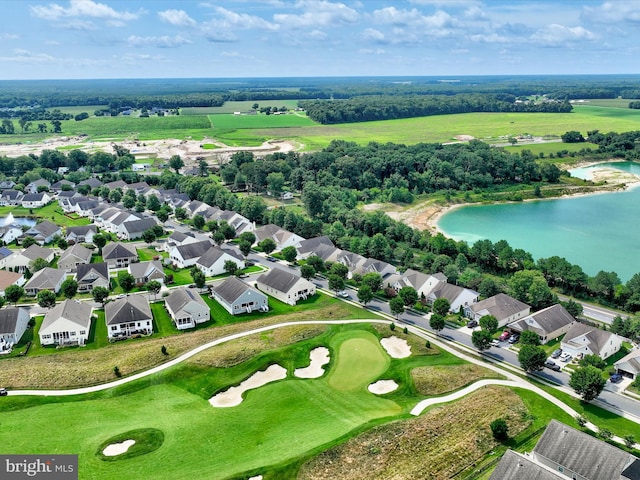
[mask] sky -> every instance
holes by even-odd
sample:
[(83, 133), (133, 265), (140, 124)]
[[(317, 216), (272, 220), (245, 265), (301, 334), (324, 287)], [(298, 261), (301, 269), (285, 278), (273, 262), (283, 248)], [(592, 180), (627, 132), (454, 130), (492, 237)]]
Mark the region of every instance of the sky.
[(170, 0), (0, 0), (0, 80), (19, 79), (292, 77), (325, 76), (375, 76), (565, 74), (640, 74), (640, 0), (552, 0), (340, 0)]

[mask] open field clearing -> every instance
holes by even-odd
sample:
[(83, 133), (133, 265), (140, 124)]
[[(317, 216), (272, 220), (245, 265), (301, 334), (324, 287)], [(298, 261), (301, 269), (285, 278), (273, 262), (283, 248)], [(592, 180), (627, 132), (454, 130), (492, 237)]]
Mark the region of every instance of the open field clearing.
[(217, 130), (238, 129), (284, 128), (289, 127), (300, 127), (316, 125), (314, 121), (302, 114), (287, 113), (279, 115), (266, 115), (262, 114), (254, 115), (237, 115), (229, 114), (209, 115), (208, 117), (214, 128), (214, 137)]
[(268, 106), (281, 108), (280, 107), (284, 106), (292, 110), (298, 106), (298, 102), (297, 98), (292, 100), (274, 100), (252, 101), (228, 101), (219, 107), (186, 107), (180, 109), (180, 115), (198, 115), (221, 114), (232, 114), (235, 112), (246, 112), (253, 108), (253, 104), (258, 104), (260, 108)]
[(438, 395), (458, 389), (468, 385), (480, 378), (503, 378), (494, 371), (472, 364), (468, 364), (447, 365), (440, 364), (436, 365), (416, 368), (411, 371), (412, 380), (418, 393), (429, 396)]
[(558, 152), (565, 150), (569, 152), (577, 152), (583, 149), (591, 148), (594, 152), (598, 150), (598, 146), (592, 143), (585, 142), (579, 143), (564, 143), (560, 141), (556, 142), (518, 145), (502, 147), (507, 151), (514, 153), (519, 153), (524, 150), (530, 150), (534, 156), (538, 156), (542, 152), (547, 158), (551, 152), (555, 154)]
[(57, 109), (64, 113), (75, 115), (85, 112), (92, 116), (96, 110), (100, 110), (103, 109), (108, 108), (108, 105), (79, 105), (76, 106), (52, 107), (50, 110)]
[(634, 100), (629, 99), (612, 98), (610, 99), (586, 99), (582, 101), (576, 101), (572, 104), (576, 107), (587, 106), (609, 107), (614, 108), (622, 108), (629, 109), (629, 103)]

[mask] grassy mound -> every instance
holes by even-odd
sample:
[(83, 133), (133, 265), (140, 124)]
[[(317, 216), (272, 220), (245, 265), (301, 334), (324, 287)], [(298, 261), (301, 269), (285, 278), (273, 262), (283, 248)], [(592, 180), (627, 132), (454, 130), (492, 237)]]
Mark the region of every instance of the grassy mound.
[[(161, 430), (152, 428), (144, 428), (129, 431), (115, 436), (102, 443), (98, 450), (96, 455), (102, 460), (112, 462), (131, 458), (146, 454), (154, 451), (161, 447), (164, 442), (164, 434)], [(109, 445), (123, 442), (127, 440), (134, 440), (135, 442), (126, 452), (115, 456), (107, 456), (103, 454), (104, 449)]]

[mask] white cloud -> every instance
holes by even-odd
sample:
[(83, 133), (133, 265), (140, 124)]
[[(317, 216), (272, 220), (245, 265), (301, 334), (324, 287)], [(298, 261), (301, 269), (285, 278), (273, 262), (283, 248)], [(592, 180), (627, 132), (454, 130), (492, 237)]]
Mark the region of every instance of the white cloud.
[(476, 5), (473, 5), (466, 9), (464, 13), (464, 17), (470, 20), (478, 21), (481, 20), (488, 20), (488, 15), (483, 9)]
[(371, 41), (384, 43), (386, 41), (384, 33), (376, 29), (370, 28), (368, 28), (364, 30), (363, 35), (366, 40), (370, 40)]
[(76, 17), (84, 17), (109, 20), (125, 21), (138, 19), (142, 12), (134, 13), (126, 11), (118, 11), (105, 4), (95, 2), (92, 0), (70, 0), (69, 7), (66, 8), (58, 4), (54, 3), (45, 6), (41, 5), (30, 6), (30, 11), (35, 16), (47, 20), (55, 21), (67, 18)]
[(325, 40), (328, 36), (326, 33), (320, 30), (316, 29), (314, 29), (306, 36), (309, 38), (315, 40)]
[(473, 42), (492, 43), (512, 43), (518, 40), (516, 38), (498, 34), (496, 33), (491, 33), (487, 34), (476, 34), (469, 37)]
[(189, 26), (193, 26), (197, 23), (183, 10), (170, 9), (164, 11), (158, 12), (158, 15), (162, 21), (176, 26), (185, 27)]
[(1, 33), (0, 36), (0, 40), (16, 40), (20, 38), (21, 37), (17, 34), (9, 33)]
[(136, 47), (149, 46), (154, 46), (160, 48), (174, 48), (182, 45), (191, 43), (191, 41), (179, 35), (171, 37), (169, 36), (149, 36), (143, 37), (134, 35), (130, 35), (127, 40), (129, 45)]
[(628, 22), (635, 23), (640, 22), (640, 1), (636, 0), (626, 0), (622, 1), (608, 1), (599, 6), (595, 7), (585, 6), (582, 12), (582, 18), (597, 23), (617, 23)]
[(293, 27), (306, 27), (319, 26), (330, 27), (340, 25), (357, 23), (361, 15), (355, 10), (342, 3), (336, 3), (325, 0), (301, 0), (296, 3), (296, 8), (304, 10), (302, 14), (274, 14), (273, 18), (278, 23)]
[(446, 12), (438, 10), (432, 15), (424, 15), (417, 9), (406, 10), (406, 9), (399, 10), (392, 6), (373, 11), (372, 18), (375, 23), (396, 25), (397, 26), (407, 26), (423, 28), (436, 29), (459, 26), (459, 22), (453, 17)]
[(536, 32), (531, 36), (531, 40), (536, 43), (549, 47), (561, 47), (574, 42), (583, 41), (590, 41), (595, 39), (597, 37), (592, 32), (580, 26), (574, 27), (568, 27), (556, 24), (552, 24)]
[(207, 23), (223, 28), (250, 29), (279, 30), (279, 25), (277, 24), (271, 23), (258, 16), (235, 12), (221, 7), (215, 7), (216, 18)]
[(37, 64), (48, 63), (52, 63), (56, 61), (56, 58), (50, 55), (44, 53), (34, 54), (27, 50), (23, 49), (14, 49), (13, 56), (1, 56), (0, 61), (5, 62), (24, 63)]
[(387, 52), (383, 49), (379, 48), (377, 49), (361, 49), (360, 48), (359, 53), (369, 55), (382, 55), (386, 53)]
[(61, 45), (61, 43), (55, 40), (45, 40), (44, 43), (45, 45), (52, 46), (57, 46)]

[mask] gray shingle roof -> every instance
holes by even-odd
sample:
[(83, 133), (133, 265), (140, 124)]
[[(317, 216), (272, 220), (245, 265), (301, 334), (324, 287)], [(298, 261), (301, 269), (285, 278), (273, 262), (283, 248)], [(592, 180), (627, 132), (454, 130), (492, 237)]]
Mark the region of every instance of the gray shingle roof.
[(301, 277), (291, 272), (275, 268), (259, 277), (257, 281), (276, 290), (282, 292), (288, 292), (301, 278)]
[(37, 224), (30, 228), (30, 231), (35, 231), (39, 232), (42, 236), (47, 237), (56, 233), (62, 229), (53, 223), (46, 220)]
[(16, 328), (17, 324), (18, 316), (22, 308), (10, 307), (0, 309), (0, 334), (10, 334), (15, 333)]
[(636, 457), (589, 435), (574, 429), (552, 419), (534, 449), (535, 455), (544, 457), (590, 480), (612, 480), (619, 479), (622, 472)]
[(522, 331), (531, 330), (542, 335), (548, 334), (556, 331), (570, 324), (576, 320), (570, 315), (562, 305), (556, 304), (534, 313), (510, 325)]
[(471, 305), (471, 310), (477, 313), (486, 310), (499, 321), (509, 317), (517, 313), (528, 309), (530, 306), (510, 296), (503, 293), (498, 294)]
[(67, 236), (73, 233), (77, 236), (85, 236), (91, 231), (97, 234), (97, 227), (92, 224), (91, 225), (79, 226), (70, 226), (66, 228), (66, 234)]
[(64, 251), (59, 258), (58, 263), (60, 263), (70, 257), (80, 260), (85, 261), (85, 263), (89, 263), (92, 255), (92, 251), (85, 247), (80, 244), (75, 244)]
[(195, 236), (191, 233), (185, 233), (177, 231), (174, 231), (168, 238), (168, 240), (170, 240), (174, 241), (178, 243), (182, 243), (185, 239), (190, 238), (195, 238)]
[(64, 318), (84, 328), (89, 329), (91, 321), (91, 316), (92, 308), (89, 303), (72, 300), (68, 299), (57, 305), (46, 314), (40, 329), (42, 331), (48, 328), (57, 320), (61, 318)]
[(46, 259), (48, 257), (52, 254), (52, 250), (48, 249), (49, 248), (44, 248), (36, 244), (33, 244), (23, 251), (22, 255), (31, 260), (38, 258), (42, 258)]
[(45, 194), (41, 192), (42, 193), (26, 194), (24, 195), (22, 199), (23, 202), (33, 202), (42, 201), (44, 197)]
[(213, 289), (217, 295), (223, 299), (228, 303), (231, 304), (245, 292), (248, 290), (256, 290), (235, 277), (228, 277), (228, 278), (214, 286)]
[(298, 249), (298, 252), (301, 254), (312, 252), (316, 249), (321, 246), (326, 246), (335, 247), (334, 243), (330, 239), (328, 236), (320, 236), (309, 239), (306, 239), (300, 242)]
[(178, 246), (176, 247), (181, 256), (184, 260), (198, 258), (200, 257), (211, 248), (212, 244), (209, 240), (206, 240)]
[(198, 264), (208, 268), (212, 266), (215, 262), (219, 260), (222, 255), (227, 254), (240, 261), (242, 261), (234, 251), (230, 250), (224, 250), (216, 246), (214, 246), (209, 249), (201, 256), (197, 262)]
[[(571, 345), (576, 339), (585, 335), (589, 341), (588, 345), (590, 350), (596, 354), (600, 352), (605, 345), (614, 334), (579, 322), (575, 322), (566, 333), (561, 343), (563, 343)], [(581, 342), (579, 346), (585, 346)]]
[(136, 278), (140, 278), (145, 277), (152, 273), (155, 269), (161, 273), (165, 272), (159, 259), (150, 261), (135, 263), (129, 265), (129, 269), (132, 275)]
[(134, 246), (129, 244), (125, 244), (120, 242), (115, 242), (107, 244), (103, 247), (102, 251), (104, 260), (109, 259), (125, 258), (137, 256), (137, 252)]
[[(108, 264), (105, 262), (99, 262), (101, 263), (85, 264), (81, 264), (77, 266), (76, 278), (77, 278), (79, 282), (85, 277), (93, 270), (98, 276), (108, 280), (109, 276)], [(92, 281), (87, 283), (94, 283)]]
[(152, 316), (150, 307), (145, 297), (141, 295), (130, 295), (130, 296), (110, 302), (105, 305), (105, 317), (107, 325), (115, 325), (128, 322), (151, 320)]
[(203, 306), (208, 309), (206, 302), (202, 298), (195, 290), (182, 287), (172, 290), (171, 294), (164, 299), (166, 303), (174, 313), (181, 310), (191, 302), (195, 302)]
[(125, 230), (129, 233), (137, 233), (144, 232), (152, 228), (158, 224), (153, 218), (143, 218), (143, 219), (131, 221), (124, 222), (123, 226)]
[(53, 289), (63, 277), (67, 277), (64, 270), (60, 270), (55, 268), (46, 267), (41, 270), (37, 271), (25, 285), (25, 289), (35, 288), (40, 290), (43, 289)]
[(503, 456), (492, 474), (488, 480), (561, 480), (565, 478), (548, 470), (524, 456), (511, 450), (507, 450)]

